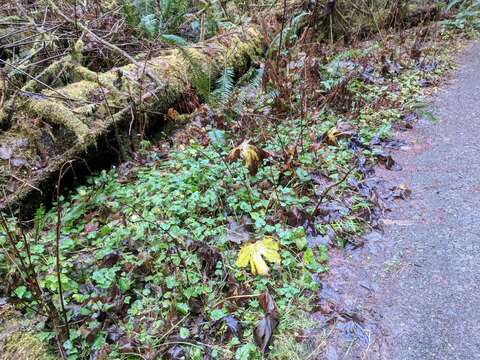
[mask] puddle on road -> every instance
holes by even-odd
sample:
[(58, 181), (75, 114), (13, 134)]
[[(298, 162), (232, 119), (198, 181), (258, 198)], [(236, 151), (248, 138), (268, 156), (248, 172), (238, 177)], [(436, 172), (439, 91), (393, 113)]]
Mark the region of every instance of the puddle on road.
[(383, 331), (381, 324), (381, 316), (376, 310), (376, 301), (380, 296), (381, 284), (391, 272), (399, 271), (401, 265), (389, 261), (389, 249), (393, 248), (393, 243), (384, 237), (381, 232), (372, 232), (362, 238), (363, 244), (360, 248), (332, 249), (329, 263), (330, 271), (321, 280), (320, 301), (317, 311), (312, 314), (312, 318), (322, 327), (327, 328), (328, 336), (323, 340), (322, 353), (313, 355), (311, 359), (339, 360), (344, 359), (388, 359), (389, 347), (387, 334)]

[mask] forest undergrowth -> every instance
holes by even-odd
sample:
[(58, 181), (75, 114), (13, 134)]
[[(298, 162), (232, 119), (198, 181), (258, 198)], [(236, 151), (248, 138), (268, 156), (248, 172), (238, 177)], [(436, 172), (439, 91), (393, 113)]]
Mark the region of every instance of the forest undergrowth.
[[(379, 221), (395, 200), (407, 197), (410, 190), (401, 184), (392, 187), (375, 176), (376, 165), (394, 171), (401, 169), (389, 151), (405, 144), (394, 139), (394, 131), (409, 131), (421, 117), (436, 121), (424, 100), (454, 67), (453, 54), (459, 50), (465, 35), (474, 36), (475, 24), (456, 18), (447, 22), (427, 22), (411, 29), (383, 31), (370, 39), (357, 42), (316, 42), (314, 26), (306, 26), (302, 31), (282, 31), (273, 55), (256, 63), (242, 76), (226, 67), (207, 100), (192, 113), (181, 114), (182, 104), (168, 109), (169, 131), (143, 141), (131, 159), (93, 176), (70, 193), (61, 195), (51, 209), (39, 208), (33, 221), (23, 224), (7, 215), (0, 215), (0, 253), (0, 307), (22, 313), (21, 327), (31, 330), (40, 342), (49, 346), (44, 358), (57, 356), (69, 359), (314, 359), (323, 356), (322, 339), (328, 336), (328, 328), (319, 328), (308, 314), (319, 309), (318, 289), (328, 268), (329, 248), (363, 246), (363, 234), (379, 226)], [(137, 21), (146, 38), (155, 37), (149, 21), (168, 27), (170, 23), (161, 17), (137, 17), (131, 8), (130, 21)], [(0, 330), (8, 323), (0, 319)]]

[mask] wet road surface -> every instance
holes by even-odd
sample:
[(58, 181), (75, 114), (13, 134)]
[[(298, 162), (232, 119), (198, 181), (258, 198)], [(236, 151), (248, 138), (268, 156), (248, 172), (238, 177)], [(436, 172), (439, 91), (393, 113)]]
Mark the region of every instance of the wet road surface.
[(318, 323), (330, 326), (328, 336), (312, 355), (312, 359), (340, 360), (347, 359), (378, 360), (480, 360), (480, 43), (472, 43), (459, 55), (458, 68), (432, 100), (438, 122), (433, 124), (424, 119), (411, 131), (399, 133), (398, 137), (408, 143), (393, 155), (404, 170), (396, 172), (378, 170), (378, 175), (393, 184), (404, 184), (413, 191), (410, 198), (399, 202), (383, 221), (383, 232), (374, 232), (366, 236), (360, 248), (334, 251), (329, 263), (331, 270), (322, 283), (320, 310), (312, 316)]
[(429, 360), (467, 360), (480, 359), (480, 43), (469, 45), (459, 59), (459, 66), (452, 79), (433, 99), (438, 124), (421, 123), (414, 134), (414, 146), (399, 157), (403, 168), (399, 175), (412, 190), (412, 199), (404, 202), (392, 213), (384, 236), (394, 241), (393, 259), (397, 259), (403, 269), (389, 283), (379, 311), (382, 315), (383, 326), (390, 335), (391, 353), (390, 358), (396, 360), (424, 359)]

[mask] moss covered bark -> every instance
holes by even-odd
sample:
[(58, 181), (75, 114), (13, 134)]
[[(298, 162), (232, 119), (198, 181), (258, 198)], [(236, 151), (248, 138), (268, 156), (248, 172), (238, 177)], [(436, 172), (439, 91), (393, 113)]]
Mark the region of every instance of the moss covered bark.
[(0, 307), (0, 360), (52, 360), (55, 358), (49, 354), (47, 349), (31, 330), (27, 329), (21, 325), (21, 321), (18, 314), (8, 306)]

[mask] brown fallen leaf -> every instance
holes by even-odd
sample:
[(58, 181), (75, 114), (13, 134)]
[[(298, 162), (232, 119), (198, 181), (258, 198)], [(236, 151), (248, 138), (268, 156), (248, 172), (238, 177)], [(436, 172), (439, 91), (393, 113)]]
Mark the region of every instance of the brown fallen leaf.
[(259, 302), (261, 306), (265, 312), (265, 317), (261, 320), (257, 326), (254, 331), (254, 336), (256, 344), (258, 345), (262, 353), (265, 353), (267, 350), (269, 345), (274, 331), (278, 325), (280, 317), (278, 310), (274, 301), (272, 297), (269, 293), (262, 293), (259, 298)]
[(240, 337), (242, 332), (242, 327), (241, 323), (236, 317), (232, 315), (227, 315), (229, 316), (225, 316), (222, 320), (226, 324), (227, 328), (227, 335), (230, 339), (233, 337)]
[(339, 122), (337, 125), (331, 128), (316, 139), (315, 140), (312, 146), (312, 150), (316, 150), (323, 144), (327, 144), (333, 146), (338, 146), (338, 140), (345, 138), (351, 138), (355, 133), (352, 128), (352, 126), (344, 122)]
[(232, 220), (230, 220), (228, 224), (227, 231), (227, 240), (234, 243), (238, 244), (242, 244), (246, 242), (250, 239), (251, 234), (248, 230), (247, 226), (244, 224), (240, 223), (240, 224)]
[(87, 235), (98, 230), (99, 228), (99, 223), (97, 222), (91, 222), (87, 224), (86, 224), (84, 228), (84, 234)]
[(392, 190), (394, 196), (402, 199), (406, 199), (407, 198), (411, 195), (412, 191), (408, 186), (404, 184), (400, 184), (400, 185), (394, 187)]

